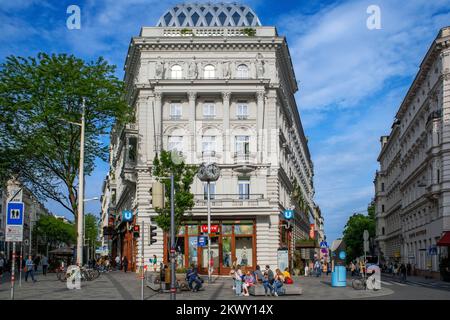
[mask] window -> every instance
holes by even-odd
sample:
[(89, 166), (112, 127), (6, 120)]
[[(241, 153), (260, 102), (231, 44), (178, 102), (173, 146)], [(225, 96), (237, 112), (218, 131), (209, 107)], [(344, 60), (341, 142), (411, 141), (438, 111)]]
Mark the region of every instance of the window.
[(236, 155), (248, 155), (249, 153), (249, 136), (236, 136), (235, 139), (235, 149)]
[(215, 154), (216, 146), (216, 141), (215, 136), (203, 136), (202, 141), (202, 151), (204, 155), (213, 155)]
[(248, 178), (244, 179), (240, 179), (238, 182), (238, 189), (239, 199), (243, 200), (245, 199), (249, 199), (250, 195), (250, 182)]
[(247, 119), (248, 117), (248, 106), (247, 102), (243, 101), (239, 101), (241, 102), (238, 102), (236, 112), (237, 110), (237, 118), (240, 119)]
[(385, 207), (386, 206), (382, 205), (382, 210), (383, 214), (385, 211)]
[(130, 137), (128, 141), (128, 159), (130, 162), (134, 162), (136, 161), (137, 145), (137, 138), (135, 137)]
[(243, 64), (239, 65), (238, 64), (237, 71), (237, 78), (244, 79), (249, 77), (249, 74), (247, 65)]
[(385, 187), (384, 183), (381, 183), (381, 191), (384, 192), (385, 191)]
[[(210, 199), (215, 199), (216, 189), (216, 184), (213, 182), (211, 182), (210, 185)], [(207, 200), (207, 195), (208, 187), (207, 189), (208, 184), (206, 183), (204, 183), (204, 200)]]
[(382, 227), (382, 235), (385, 235), (385, 229), (386, 228)]
[(214, 118), (216, 115), (216, 110), (214, 102), (210, 101), (206, 102), (206, 100), (203, 106), (203, 114), (204, 118)]
[(171, 78), (174, 79), (182, 79), (182, 67), (179, 65), (175, 65), (171, 67)]
[(206, 65), (204, 68), (204, 78), (207, 79), (214, 79), (215, 77), (215, 69), (213, 65)]
[(170, 105), (170, 118), (173, 119), (180, 119), (182, 115), (182, 108), (181, 103), (177, 102), (172, 102)]
[(168, 141), (168, 150), (171, 151), (175, 151), (182, 152), (183, 148), (183, 137), (181, 136), (169, 136)]

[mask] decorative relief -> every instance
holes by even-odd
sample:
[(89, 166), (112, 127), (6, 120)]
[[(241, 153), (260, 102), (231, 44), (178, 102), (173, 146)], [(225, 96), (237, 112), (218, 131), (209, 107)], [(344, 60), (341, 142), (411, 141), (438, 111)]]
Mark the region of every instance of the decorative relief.
[(265, 63), (263, 59), (263, 57), (261, 53), (258, 53), (255, 60), (257, 62), (255, 62), (256, 64), (257, 78), (263, 78), (265, 73)]
[(161, 57), (158, 57), (158, 61), (156, 61), (155, 66), (155, 78), (158, 79), (163, 79), (164, 73), (164, 62), (159, 59)]

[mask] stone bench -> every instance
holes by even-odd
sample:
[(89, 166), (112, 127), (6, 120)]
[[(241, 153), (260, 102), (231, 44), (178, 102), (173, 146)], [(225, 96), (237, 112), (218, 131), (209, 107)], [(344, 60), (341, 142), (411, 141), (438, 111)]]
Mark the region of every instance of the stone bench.
[[(300, 295), (302, 294), (302, 290), (300, 286), (300, 285), (293, 283), (295, 284), (284, 284), (283, 287), (285, 291), (285, 295)], [(252, 286), (248, 288), (249, 292), (250, 295), (257, 296), (264, 296), (265, 294), (265, 290), (263, 285), (261, 284), (257, 284), (259, 285)]]

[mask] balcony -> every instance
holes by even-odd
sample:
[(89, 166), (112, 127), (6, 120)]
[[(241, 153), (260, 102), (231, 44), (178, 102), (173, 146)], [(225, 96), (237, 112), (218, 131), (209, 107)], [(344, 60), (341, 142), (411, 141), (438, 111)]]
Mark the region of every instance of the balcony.
[(211, 120), (216, 119), (216, 115), (203, 115), (203, 119), (206, 120)]
[(250, 117), (247, 115), (237, 115), (236, 118), (238, 120), (246, 120)]
[[(256, 207), (261, 206), (268, 205), (268, 199), (264, 199), (264, 194), (211, 194), (211, 207)], [(195, 207), (207, 207), (207, 203), (206, 194), (194, 194)]]

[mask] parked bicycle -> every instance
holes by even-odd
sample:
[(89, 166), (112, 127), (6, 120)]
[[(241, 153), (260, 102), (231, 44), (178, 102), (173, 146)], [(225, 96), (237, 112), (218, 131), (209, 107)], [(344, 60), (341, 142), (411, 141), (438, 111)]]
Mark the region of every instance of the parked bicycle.
[[(100, 271), (89, 267), (85, 265), (80, 270), (81, 281), (92, 281), (96, 279), (100, 276)], [(68, 273), (66, 268), (60, 268), (57, 272), (57, 279), (63, 282), (66, 282), (67, 280), (71, 275), (72, 274)]]

